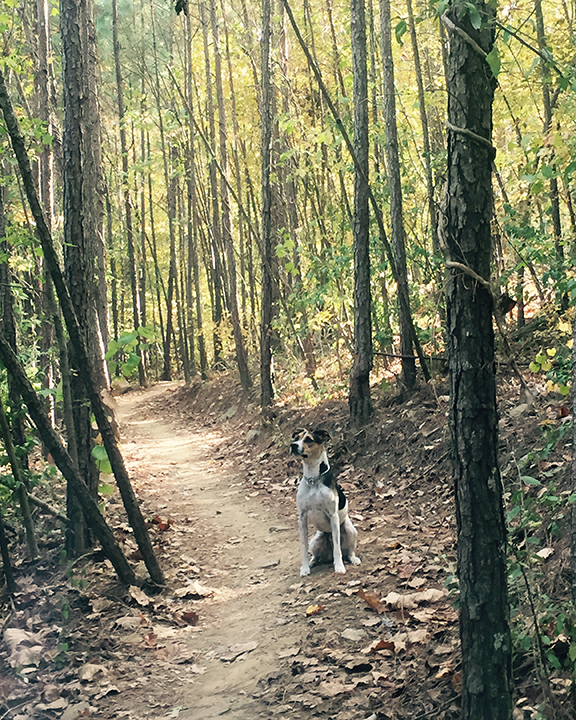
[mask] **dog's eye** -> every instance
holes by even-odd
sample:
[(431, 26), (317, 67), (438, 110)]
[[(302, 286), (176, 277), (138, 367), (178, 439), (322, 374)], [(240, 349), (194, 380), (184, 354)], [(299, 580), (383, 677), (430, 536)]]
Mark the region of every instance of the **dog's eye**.
[(315, 443), (314, 439), (309, 436), (308, 436), (303, 439), (304, 444), (309, 445), (315, 444)]

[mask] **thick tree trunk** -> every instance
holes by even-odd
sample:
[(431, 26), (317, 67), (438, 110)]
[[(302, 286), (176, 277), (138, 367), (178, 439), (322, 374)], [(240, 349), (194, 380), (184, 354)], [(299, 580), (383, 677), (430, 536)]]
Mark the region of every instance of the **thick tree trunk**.
[(372, 403), (370, 389), (370, 372), (372, 368), (372, 338), (369, 236), (369, 196), (368, 183), (369, 159), (366, 26), (364, 0), (351, 0), (351, 34), (353, 67), (354, 121), (354, 150), (356, 161), (354, 187), (355, 194), (353, 224), (354, 260), (354, 359), (350, 382), (349, 395), (350, 418), (353, 424), (360, 425), (367, 423), (372, 414)]
[[(492, 252), (490, 228), (493, 204), (491, 174), (495, 151), (491, 144), (492, 126), (492, 108), (495, 80), (482, 52), (489, 53), (494, 43), (494, 5), (478, 1), (477, 8), (483, 24), (480, 30), (474, 29), (468, 16), (463, 18), (456, 2), (444, 20), (449, 29), (449, 49), (447, 61), (447, 87), (451, 88), (448, 103), (448, 153), (447, 176), (441, 218), (441, 240), (446, 259), (447, 332), (451, 391), (450, 412), (458, 536), (458, 570), (460, 585), (460, 632), (462, 648), (463, 720), (511, 720), (511, 648), (507, 591), (506, 544), (501, 482), (497, 458), (498, 432), (491, 295), (483, 286), (461, 271), (450, 266), (452, 261), (464, 265), (488, 282)], [(472, 38), (479, 51), (467, 38)]]
[[(63, 154), (63, 195), (65, 263), (67, 283), (85, 346), (96, 364), (98, 349), (94, 330), (98, 325), (96, 310), (95, 246), (97, 241), (93, 234), (97, 225), (98, 206), (94, 194), (94, 177), (88, 174), (100, 171), (95, 167), (96, 155), (89, 133), (92, 105), (88, 97), (91, 71), (90, 60), (92, 49), (89, 45), (91, 12), (86, 3), (75, 0), (63, 0), (60, 16), (62, 41), (64, 105)], [(84, 390), (77, 374), (72, 374), (71, 378), (74, 409), (74, 424), (78, 457), (78, 469), (92, 492), (96, 497), (99, 474), (91, 454), (92, 447), (90, 409), (85, 402)], [(75, 521), (72, 551), (81, 555), (90, 543), (87, 530), (83, 525), (76, 496), (69, 487), (67, 514)], [(71, 347), (70, 357), (73, 366), (78, 370), (79, 358), (74, 355)]]

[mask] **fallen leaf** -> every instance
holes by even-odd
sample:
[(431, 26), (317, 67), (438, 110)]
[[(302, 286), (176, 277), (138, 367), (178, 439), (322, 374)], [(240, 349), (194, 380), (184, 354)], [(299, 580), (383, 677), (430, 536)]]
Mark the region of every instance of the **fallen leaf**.
[(307, 617), (313, 616), (318, 614), (322, 611), (325, 610), (325, 606), (318, 604), (315, 604), (308, 606), (305, 613)]
[(341, 633), (341, 637), (348, 640), (356, 642), (362, 640), (366, 635), (366, 630), (351, 628), (347, 628)]
[(258, 642), (254, 641), (251, 641), (246, 643), (241, 644), (237, 644), (230, 646), (229, 651), (221, 656), (220, 659), (223, 662), (233, 662), (239, 657), (247, 653), (254, 651), (258, 646)]
[(199, 620), (199, 617), (197, 613), (193, 611), (183, 611), (180, 616), (183, 621), (188, 625), (194, 626), (198, 624)]
[(172, 518), (167, 518), (165, 519), (158, 515), (157, 515), (152, 518), (152, 523), (156, 525), (161, 532), (167, 531), (174, 522)]
[(215, 590), (204, 586), (198, 581), (194, 581), (181, 588), (176, 589), (174, 593), (177, 597), (182, 598), (201, 599), (207, 597), (211, 597), (215, 594)]
[(401, 595), (393, 591), (392, 591), (382, 600), (394, 609), (413, 609), (417, 606), (413, 599), (413, 595)]
[(356, 594), (367, 603), (370, 608), (374, 610), (380, 614), (384, 612), (386, 608), (385, 604), (382, 603), (380, 598), (375, 592), (366, 591), (362, 587)]
[(407, 640), (410, 644), (414, 644), (426, 642), (429, 638), (429, 633), (424, 629), (419, 629), (415, 630), (407, 631), (406, 636)]
[(79, 679), (83, 682), (92, 682), (96, 677), (99, 681), (109, 673), (106, 667), (102, 665), (93, 663), (88, 663), (79, 669), (78, 674)]
[(158, 660), (175, 664), (182, 664), (190, 662), (194, 659), (196, 655), (195, 651), (189, 648), (182, 643), (169, 643), (155, 650), (155, 656)]
[(327, 681), (322, 681), (319, 685), (315, 691), (323, 698), (332, 698), (338, 695), (349, 692), (352, 688), (344, 685), (343, 683)]
[(149, 647), (156, 647), (158, 640), (157, 635), (151, 632), (143, 636), (143, 640), (145, 645)]
[(395, 647), (393, 642), (384, 639), (380, 639), (375, 641), (370, 645), (365, 648), (361, 651), (364, 654), (375, 654), (375, 653), (383, 650), (390, 651), (394, 651)]
[(454, 673), (451, 680), (451, 682), (452, 686), (455, 692), (460, 693), (462, 692), (462, 679), (460, 673)]
[(116, 625), (124, 629), (131, 630), (137, 629), (142, 624), (139, 616), (132, 615), (128, 615), (117, 619), (115, 622)]
[(278, 657), (281, 659), (287, 658), (289, 657), (293, 657), (299, 654), (300, 650), (300, 649), (299, 645), (295, 647), (291, 647), (284, 650), (278, 653)]
[(145, 593), (139, 588), (135, 586), (130, 586), (128, 590), (128, 595), (134, 600), (141, 606), (145, 607), (153, 604), (153, 600)]

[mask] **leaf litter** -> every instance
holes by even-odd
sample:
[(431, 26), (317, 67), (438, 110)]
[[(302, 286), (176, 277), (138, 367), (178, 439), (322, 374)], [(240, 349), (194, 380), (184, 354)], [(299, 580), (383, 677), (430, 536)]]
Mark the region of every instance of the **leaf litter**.
[[(275, 510), (278, 520), (266, 532), (280, 534), (297, 548), (293, 498), (300, 470), (284, 451), (292, 428), (299, 425), (330, 427), (333, 439), (330, 451), (335, 469), (342, 471), (350, 498), (352, 518), (359, 529), (361, 565), (342, 578), (321, 566), (304, 582), (298, 580), (298, 559), (285, 569), (281, 615), (274, 622), (292, 641), (275, 653), (275, 666), (257, 665), (265, 648), (260, 641), (234, 638), (224, 647), (197, 651), (189, 638), (211, 626), (213, 603), (231, 604), (243, 598), (266, 607), (270, 587), (267, 579), (275, 566), (263, 567), (240, 588), (222, 584), (241, 573), (241, 562), (229, 568), (213, 561), (228, 548), (241, 550), (247, 534), (237, 533), (223, 538), (201, 528), (195, 515), (179, 515), (164, 491), (172, 471), (141, 459), (136, 446), (126, 454), (142, 500), (148, 506), (154, 543), (169, 573), (172, 591), (150, 596), (138, 587), (124, 591), (114, 582), (109, 563), (96, 555), (81, 568), (85, 586), (72, 583), (55, 556), (27, 573), (20, 573), (13, 609), (3, 606), (4, 644), (0, 651), (0, 691), (0, 711), (18, 708), (18, 720), (49, 717), (71, 720), (81, 716), (145, 718), (176, 717), (187, 708), (183, 677), (197, 695), (214, 659), (225, 670), (254, 657), (253, 671), (257, 685), (246, 695), (250, 716), (266, 718), (286, 712), (294, 719), (356, 720), (390, 718), (405, 720), (426, 712), (444, 720), (459, 718), (460, 666), (456, 611), (442, 586), (455, 561), (453, 502), (449, 466), (446, 456), (445, 405), (424, 391), (393, 411), (380, 407), (372, 425), (358, 438), (347, 429), (345, 403), (326, 402), (316, 410), (287, 408), (278, 412), (273, 433), (260, 430), (247, 444), (245, 436), (254, 429), (256, 413), (247, 406), (225, 418), (226, 405), (232, 406), (229, 374), (223, 373), (216, 400), (207, 401), (206, 389), (180, 389), (141, 396), (148, 413), (158, 421), (175, 423), (181, 428), (202, 424), (210, 438), (212, 457), (207, 473), (233, 472), (244, 481), (231, 488), (230, 504), (245, 496), (258, 516), (261, 502)], [(126, 548), (135, 547), (117, 499), (112, 496), (107, 505), (108, 518), (118, 518), (117, 531)], [(530, 697), (522, 707), (537, 707), (537, 697)]]

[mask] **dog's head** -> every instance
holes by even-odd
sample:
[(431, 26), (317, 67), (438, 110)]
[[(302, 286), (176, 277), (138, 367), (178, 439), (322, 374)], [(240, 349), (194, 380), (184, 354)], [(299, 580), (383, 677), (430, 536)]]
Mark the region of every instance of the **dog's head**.
[(324, 430), (317, 430), (311, 431), (304, 429), (298, 429), (293, 432), (292, 438), (292, 442), (290, 446), (290, 453), (304, 459), (314, 460), (320, 456), (324, 449), (324, 445), (330, 438), (329, 433)]

